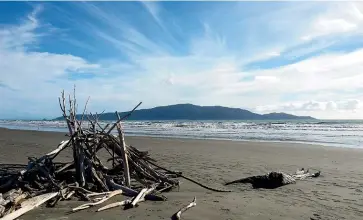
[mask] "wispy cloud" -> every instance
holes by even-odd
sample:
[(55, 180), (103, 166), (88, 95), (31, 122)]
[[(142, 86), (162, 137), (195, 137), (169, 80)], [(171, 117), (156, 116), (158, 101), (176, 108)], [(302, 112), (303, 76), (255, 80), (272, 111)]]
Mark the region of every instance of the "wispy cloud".
[[(363, 77), (362, 72), (363, 43), (357, 40), (361, 33), (363, 8), (360, 3), (319, 3), (315, 2), (301, 3), (248, 3), (244, 2), (208, 3), (189, 2), (177, 3), (145, 2), (85, 2), (87, 3), (47, 4), (37, 6), (27, 13), (19, 23), (9, 22), (0, 27), (0, 68), (2, 72), (0, 92), (6, 96), (7, 105), (0, 108), (0, 117), (20, 117), (25, 114), (31, 117), (56, 117), (59, 111), (56, 98), (62, 89), (71, 89), (76, 82), (79, 99), (91, 96), (91, 106), (94, 111), (126, 110), (141, 99), (145, 107), (181, 103), (185, 102), (204, 105), (221, 105), (254, 109), (262, 112), (279, 111), (323, 117), (356, 118), (362, 113)], [(15, 114), (13, 110), (23, 105), (32, 105)], [(46, 34), (54, 37), (43, 38)]]

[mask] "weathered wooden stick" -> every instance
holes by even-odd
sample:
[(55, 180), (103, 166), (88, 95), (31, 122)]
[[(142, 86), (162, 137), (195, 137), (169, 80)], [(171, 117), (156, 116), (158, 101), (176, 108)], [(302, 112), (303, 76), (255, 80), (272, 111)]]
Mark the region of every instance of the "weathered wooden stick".
[(67, 115), (66, 110), (67, 112), (65, 101), (64, 89), (61, 94), (62, 94), (62, 102), (60, 97), (59, 99), (59, 103), (61, 110), (62, 110), (64, 119), (66, 120), (67, 126), (69, 130), (69, 135), (71, 136), (73, 135), (73, 131), (72, 128), (71, 123), (68, 116)]
[(131, 203), (126, 204), (125, 207), (126, 208), (131, 208), (135, 207), (137, 203), (138, 203), (141, 198), (144, 198), (144, 194), (146, 193), (148, 189), (147, 188), (143, 188), (137, 195), (138, 196), (136, 196), (132, 199)]
[(75, 191), (70, 191), (65, 197), (66, 200), (70, 199), (75, 193)]
[[(124, 173), (125, 183), (127, 187), (130, 187), (130, 177), (128, 161), (127, 151), (125, 142), (124, 135), (122, 128), (121, 122), (119, 122), (117, 126), (118, 132), (119, 134), (122, 157), (123, 163)], [(120, 119), (120, 117), (116, 111), (117, 118)]]
[(154, 169), (153, 169), (149, 166), (142, 160), (139, 160), (139, 163), (142, 164), (144, 169), (146, 170), (157, 179), (159, 179), (163, 181), (163, 182), (167, 182), (174, 185), (177, 184), (178, 184), (178, 182), (174, 180), (167, 178), (165, 175), (158, 172)]
[(182, 208), (171, 217), (172, 220), (177, 220), (181, 219), (181, 217), (182, 213), (195, 206), (196, 206), (196, 197), (194, 197), (193, 201), (189, 204), (186, 206)]
[(124, 193), (124, 195), (129, 196), (133, 196), (137, 195), (137, 191), (134, 190), (128, 187), (121, 185), (115, 183), (111, 178), (107, 177), (106, 178), (106, 182), (109, 188), (114, 190), (119, 189), (121, 189)]
[(76, 106), (77, 106), (76, 103), (76, 87), (74, 84), (73, 99), (73, 106), (72, 111), (73, 109), (72, 116), (73, 116), (74, 128), (75, 132), (77, 132), (78, 131), (77, 126), (76, 111), (77, 113)]
[(107, 195), (113, 192), (114, 191), (108, 191), (108, 192), (94, 193), (87, 194), (88, 197), (99, 196), (103, 195)]
[(92, 167), (91, 169), (92, 173), (91, 173), (93, 178), (104, 191), (108, 191), (110, 189), (107, 186), (102, 180), (99, 176), (94, 168)]
[(116, 127), (118, 123), (130, 116), (142, 103), (141, 101), (137, 106), (133, 107), (135, 108), (133, 109), (126, 115), (119, 119), (118, 120), (116, 123), (114, 123), (106, 134), (110, 134), (112, 130)]
[(56, 174), (68, 169), (74, 166), (74, 162), (71, 162), (64, 165), (64, 166), (55, 171)]
[[(19, 204), (25, 200), (29, 195), (28, 193), (23, 193), (14, 198), (6, 201), (10, 203), (11, 203), (12, 206), (6, 211), (7, 212), (2, 214), (5, 215), (12, 213), (18, 205)], [(2, 215), (0, 210), (0, 212), (0, 218)]]
[(3, 217), (3, 216), (5, 212), (5, 207), (2, 205), (0, 205), (0, 218)]
[[(112, 203), (98, 209), (97, 212), (102, 211), (116, 207), (125, 205), (132, 204), (133, 200), (124, 200), (124, 201)], [(155, 188), (155, 186), (151, 188), (146, 190), (143, 194), (138, 200), (135, 204), (135, 206), (137, 202), (138, 203), (145, 201), (145, 196), (152, 192)], [(140, 191), (139, 195), (141, 193)]]
[(174, 186), (172, 185), (168, 185), (163, 188), (159, 190), (156, 191), (160, 193), (168, 190), (169, 190)]
[[(115, 183), (112, 179), (108, 178), (107, 179), (107, 183), (109, 187), (115, 190), (118, 189), (122, 189), (124, 193), (124, 195), (132, 197), (137, 195), (138, 193), (138, 192), (132, 189)], [(161, 196), (150, 194), (144, 196), (146, 200), (157, 201), (164, 201), (168, 200), (165, 198), (167, 197)]]
[(144, 175), (146, 177), (153, 180), (157, 181), (158, 178), (154, 178), (156, 177), (150, 174), (145, 170), (137, 164), (132, 160), (130, 160), (130, 162), (135, 169), (137, 171)]
[(72, 211), (76, 211), (89, 208), (92, 206), (94, 206), (102, 203), (108, 200), (114, 196), (121, 194), (122, 194), (122, 190), (115, 190), (104, 197), (99, 201), (91, 203), (84, 204), (72, 209)]
[(81, 127), (84, 117), (87, 107), (88, 101), (89, 103), (90, 96), (89, 96), (86, 102), (83, 113), (81, 119), (80, 123), (80, 127)]
[(75, 145), (74, 148), (77, 160), (75, 160), (76, 170), (77, 180), (80, 186), (83, 187), (85, 184), (85, 176), (84, 161), (85, 157), (84, 153), (83, 148), (81, 145), (78, 141), (75, 141)]
[[(109, 209), (116, 207), (121, 206), (128, 204), (132, 202), (131, 200), (124, 200), (124, 201), (112, 203), (102, 207), (97, 210), (97, 212), (103, 211)], [(144, 199), (140, 199), (139, 202), (144, 201), (146, 200), (143, 198)]]
[(51, 157), (57, 154), (61, 151), (68, 145), (69, 141), (70, 140), (65, 140), (67, 141), (62, 141), (55, 150), (52, 151), (47, 154), (46, 155), (46, 156)]

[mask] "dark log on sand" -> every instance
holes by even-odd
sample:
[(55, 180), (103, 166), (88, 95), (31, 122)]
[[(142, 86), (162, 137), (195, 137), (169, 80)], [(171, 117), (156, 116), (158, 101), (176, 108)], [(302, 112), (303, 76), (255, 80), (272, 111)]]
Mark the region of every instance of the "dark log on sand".
[(312, 173), (304, 172), (303, 170), (299, 170), (294, 174), (291, 175), (283, 172), (271, 172), (265, 175), (262, 175), (252, 176), (240, 179), (225, 183), (225, 185), (227, 185), (239, 183), (251, 183), (253, 188), (261, 188), (272, 189), (280, 187), (289, 184), (296, 183), (296, 180), (299, 180), (311, 177), (312, 178), (314, 178), (320, 176), (320, 171), (316, 173)]

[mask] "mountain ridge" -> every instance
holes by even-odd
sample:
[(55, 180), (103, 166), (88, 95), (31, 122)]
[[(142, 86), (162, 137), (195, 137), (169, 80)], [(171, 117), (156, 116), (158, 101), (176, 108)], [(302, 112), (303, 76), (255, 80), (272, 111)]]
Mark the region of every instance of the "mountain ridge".
[[(243, 109), (239, 108), (234, 108), (219, 106), (201, 106), (187, 103), (185, 104), (180, 104), (161, 106), (145, 109), (136, 110), (127, 120), (291, 120), (298, 119), (311, 120), (315, 120), (315, 118), (308, 116), (298, 116), (281, 112), (280, 113), (274, 112), (275, 113), (262, 114), (254, 113), (248, 110)], [(117, 118), (114, 112), (105, 113), (99, 114), (99, 120), (116, 120)], [(121, 117), (127, 114), (129, 112), (119, 112)], [(62, 120), (64, 117), (58, 117), (52, 120)], [(77, 114), (77, 118), (81, 119), (81, 114)]]

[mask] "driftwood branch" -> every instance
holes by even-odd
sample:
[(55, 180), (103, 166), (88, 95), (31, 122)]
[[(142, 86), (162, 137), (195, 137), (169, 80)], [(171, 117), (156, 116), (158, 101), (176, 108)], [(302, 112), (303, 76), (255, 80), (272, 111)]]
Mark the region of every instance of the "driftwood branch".
[[(117, 202), (109, 204), (98, 209), (97, 212), (103, 211), (109, 209), (121, 206), (123, 206), (132, 202), (131, 200), (125, 200), (123, 201)], [(139, 202), (144, 201), (146, 200), (143, 198), (139, 200)]]
[[(116, 111), (116, 114), (120, 122), (117, 123), (117, 129), (119, 134), (120, 144), (120, 148), (122, 156), (123, 164), (123, 169), (125, 181), (126, 186), (129, 187), (130, 187), (130, 174), (129, 169), (128, 158), (127, 154), (126, 145), (123, 132), (121, 123), (119, 114)], [(114, 158), (114, 155), (113, 156)]]
[(143, 103), (141, 102), (136, 106), (126, 115), (119, 119), (118, 120), (116, 123), (114, 123), (107, 133), (108, 134), (110, 134), (112, 130), (116, 127), (118, 123), (127, 118), (130, 116), (131, 116), (131, 114)]
[(177, 220), (181, 219), (181, 217), (182, 213), (195, 206), (196, 206), (196, 197), (194, 197), (193, 201), (189, 204), (186, 206), (182, 208), (174, 214), (171, 218), (173, 220)]
[[(90, 208), (90, 207), (98, 205), (104, 202), (117, 195), (122, 194), (122, 190), (117, 190), (109, 193), (107, 193), (109, 194), (105, 196), (98, 201), (97, 202), (89, 203), (84, 204), (72, 209), (73, 213), (75, 211), (78, 211), (84, 209)], [(89, 195), (88, 195), (89, 197), (91, 196)]]

